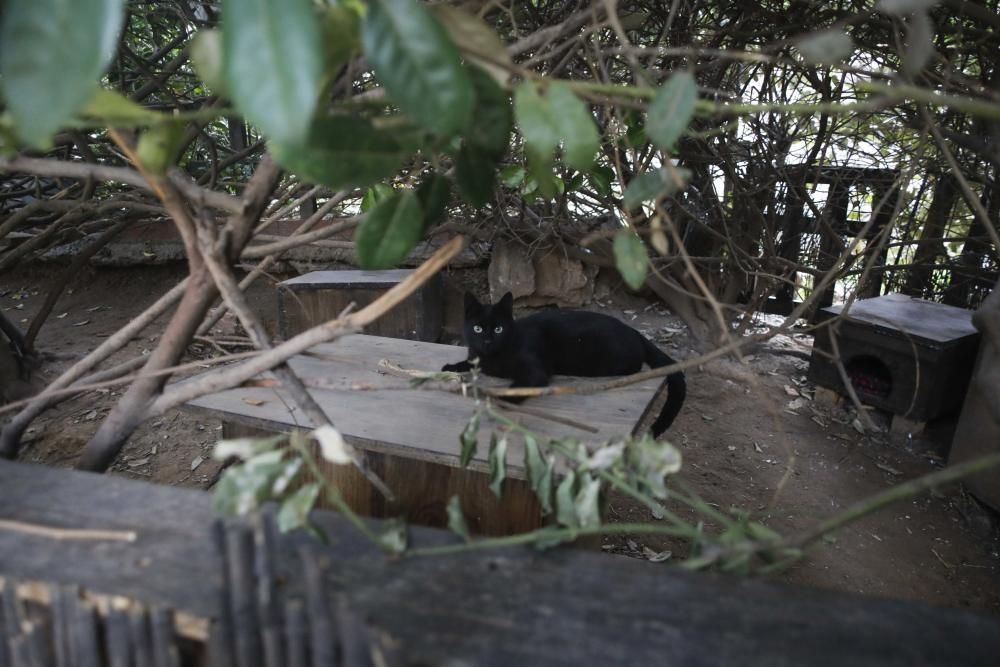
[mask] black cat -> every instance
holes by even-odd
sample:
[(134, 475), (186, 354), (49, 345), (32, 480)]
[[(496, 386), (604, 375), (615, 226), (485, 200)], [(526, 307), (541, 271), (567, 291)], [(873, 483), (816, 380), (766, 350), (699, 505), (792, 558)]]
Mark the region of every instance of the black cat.
[[(483, 372), (491, 376), (513, 379), (513, 387), (533, 387), (548, 386), (551, 376), (556, 374), (591, 377), (625, 375), (638, 372), (646, 362), (652, 369), (676, 363), (640, 333), (619, 320), (606, 315), (586, 311), (560, 310), (543, 311), (515, 321), (512, 312), (512, 294), (508, 293), (494, 306), (481, 304), (468, 292), (465, 296), (465, 316), (464, 333), (469, 352), (467, 361), (444, 365), (443, 370), (463, 372), (471, 369), (471, 360), (478, 358)], [(658, 436), (670, 426), (681, 408), (686, 395), (685, 374), (676, 372), (664, 378), (668, 388), (668, 399), (652, 427), (653, 436)]]

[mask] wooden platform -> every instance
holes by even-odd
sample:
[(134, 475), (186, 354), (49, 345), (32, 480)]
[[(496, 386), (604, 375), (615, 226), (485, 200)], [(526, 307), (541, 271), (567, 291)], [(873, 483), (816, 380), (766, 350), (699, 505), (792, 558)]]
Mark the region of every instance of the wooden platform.
[[(767, 582), (685, 572), (671, 566), (570, 549), (539, 552), (523, 548), (420, 559), (386, 559), (335, 513), (318, 512), (313, 519), (333, 537), (326, 547), (299, 533), (280, 537), (277, 552), (294, 555), (299, 548), (316, 550), (331, 564), (324, 583), (327, 596), (343, 592), (359, 614), (398, 645), (406, 664), (499, 666), (520, 665), (762, 665), (995, 666), (1000, 652), (1000, 617)], [(0, 518), (46, 526), (137, 531), (136, 541), (60, 540), (0, 528), (0, 576), (78, 584), (96, 593), (122, 595), (208, 619), (216, 619), (220, 608), (220, 559), (212, 544), (210, 499), (207, 494), (111, 477), (0, 461)], [(433, 529), (410, 529), (412, 542), (423, 546), (453, 541), (453, 536)], [(296, 562), (282, 557), (276, 566), (283, 573)]]
[[(477, 407), (471, 398), (439, 391), (412, 389), (408, 380), (379, 372), (378, 365), (383, 358), (403, 368), (436, 371), (445, 364), (466, 358), (466, 348), (375, 336), (354, 335), (311, 349), (311, 355), (296, 356), (289, 362), (345, 439), (364, 452), (368, 463), (399, 497), (399, 503), (389, 506), (353, 468), (326, 465), (324, 473), (338, 485), (355, 511), (370, 516), (389, 516), (402, 511), (410, 521), (427, 525), (446, 525), (446, 504), (451, 495), (459, 494), (472, 530), (489, 534), (520, 532), (542, 525), (539, 508), (525, 479), (523, 441), (519, 435), (510, 435), (507, 456), (507, 478), (502, 505), (487, 489), (489, 438), (496, 424), (482, 423), (478, 450), (467, 470), (459, 468), (460, 434)], [(576, 427), (510, 411), (509, 415), (531, 429), (552, 437), (572, 437), (590, 444), (603, 444), (611, 439), (628, 435), (660, 383), (655, 380), (602, 394), (551, 396), (530, 399), (524, 405), (581, 425)], [(188, 403), (189, 408), (223, 420), (225, 437), (281, 432), (297, 427), (312, 428), (309, 419), (290, 410), (287, 396), (280, 390), (265, 388), (239, 388), (207, 396)], [(585, 380), (559, 377), (558, 384), (575, 384)], [(508, 381), (485, 378), (485, 383), (506, 387)]]

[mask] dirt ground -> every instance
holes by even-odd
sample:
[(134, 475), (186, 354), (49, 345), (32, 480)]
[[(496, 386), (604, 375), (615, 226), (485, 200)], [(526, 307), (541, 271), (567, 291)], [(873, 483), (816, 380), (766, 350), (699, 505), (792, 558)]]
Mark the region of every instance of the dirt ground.
[[(721, 509), (740, 508), (784, 535), (799, 531), (863, 498), (945, 465), (951, 433), (948, 423), (935, 426), (923, 439), (892, 440), (885, 431), (858, 431), (852, 425), (854, 414), (842, 407), (818, 404), (806, 376), (811, 339), (807, 336), (784, 336), (774, 339), (740, 362), (720, 360), (688, 373), (688, 402), (669, 433), (685, 458), (683, 478), (710, 503)], [(893, 506), (845, 528), (810, 553), (807, 559), (774, 578), (833, 589), (1000, 613), (1000, 547), (996, 517), (957, 487)], [(148, 305), (182, 275), (180, 265), (134, 269), (88, 270), (74, 282), (73, 293), (62, 296), (37, 343), (48, 356), (42, 372), (44, 380), (53, 378)], [(210, 452), (221, 431), (221, 424), (174, 411), (146, 424), (131, 438), (112, 473), (164, 484), (205, 488), (218, 468)], [(37, 420), (29, 432), (22, 460), (72, 467), (83, 446), (120, 395), (117, 390), (107, 389), (66, 401)], [(691, 342), (681, 321), (634, 297), (606, 298), (592, 308), (619, 315), (679, 359), (691, 355)], [(58, 272), (48, 267), (33, 267), (6, 277), (0, 285), (0, 306), (12, 321), (26, 328)], [(661, 540), (623, 537), (605, 540), (604, 550), (639, 557), (684, 556), (683, 546)], [(651, 519), (649, 511), (628, 502), (612, 501), (611, 520), (642, 521)], [(155, 346), (156, 326), (114, 358), (120, 361)], [(258, 310), (273, 313), (272, 288), (264, 285), (256, 296)], [(875, 414), (875, 420), (887, 425), (887, 416)]]

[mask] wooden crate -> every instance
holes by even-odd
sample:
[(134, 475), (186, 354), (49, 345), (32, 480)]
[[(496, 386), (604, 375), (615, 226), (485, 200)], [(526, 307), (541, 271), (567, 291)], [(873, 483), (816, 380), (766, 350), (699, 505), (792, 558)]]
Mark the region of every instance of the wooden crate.
[[(461, 361), (466, 355), (466, 348), (368, 335), (350, 335), (334, 343), (313, 347), (314, 355), (293, 357), (289, 362), (346, 441), (363, 453), (368, 464), (398, 497), (398, 503), (389, 504), (355, 468), (322, 463), (324, 477), (336, 483), (354, 510), (367, 516), (382, 517), (405, 515), (414, 524), (446, 526), (446, 505), (452, 494), (460, 497), (471, 530), (482, 534), (501, 535), (528, 531), (543, 525), (538, 503), (525, 479), (523, 438), (515, 434), (509, 435), (503, 498), (498, 500), (488, 488), (488, 456), (490, 435), (498, 426), (485, 419), (479, 432), (478, 449), (468, 467), (460, 466), (460, 433), (476, 409), (473, 399), (454, 393), (408, 388), (408, 380), (380, 373), (377, 365), (382, 358), (408, 369), (437, 370), (446, 363)], [(549, 396), (529, 400), (525, 405), (561, 420), (556, 421), (514, 412), (509, 414), (528, 428), (552, 437), (571, 437), (592, 445), (603, 445), (611, 439), (629, 434), (660, 384), (656, 379), (601, 394)], [(312, 426), (307, 417), (289, 409), (289, 398), (281, 389), (244, 386), (192, 400), (186, 407), (223, 420), (225, 437), (268, 434)], [(558, 377), (559, 385), (595, 380)], [(510, 382), (484, 377), (483, 382), (505, 385)]]
[[(980, 336), (971, 323), (972, 311), (921, 300), (898, 294), (856, 301), (839, 325), (836, 334), (840, 357), (862, 402), (919, 423), (956, 413), (960, 410), (970, 378)], [(845, 389), (836, 366), (828, 355), (834, 355), (830, 326), (817, 330), (808, 378), (818, 385), (843, 393)], [(840, 315), (843, 305), (822, 309), (827, 317)]]
[[(345, 270), (341, 271), (316, 271), (280, 283), (278, 287), (279, 332), (283, 338), (287, 339), (313, 326), (334, 319), (352, 302), (359, 309), (369, 304), (410, 275), (413, 270), (390, 270), (378, 271)], [(407, 299), (366, 328), (365, 333), (382, 336), (432, 342), (439, 340), (442, 326), (443, 292), (439, 276), (435, 276)]]

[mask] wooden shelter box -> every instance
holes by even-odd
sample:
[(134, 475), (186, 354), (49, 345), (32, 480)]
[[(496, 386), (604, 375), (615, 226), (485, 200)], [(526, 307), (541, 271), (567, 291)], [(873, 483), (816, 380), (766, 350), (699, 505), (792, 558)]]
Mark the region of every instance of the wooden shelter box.
[[(816, 384), (842, 393), (846, 391), (834, 359), (838, 352), (848, 376), (861, 401), (917, 423), (957, 413), (960, 409), (969, 383), (980, 337), (971, 322), (972, 311), (913, 298), (899, 293), (857, 301), (838, 323), (817, 330), (808, 377)], [(843, 305), (822, 309), (826, 317), (841, 316)], [(831, 337), (836, 335), (836, 347)]]
[[(369, 304), (410, 275), (413, 270), (383, 270), (379, 271), (339, 270), (335, 271), (315, 271), (280, 283), (278, 292), (279, 332), (285, 340), (314, 326), (336, 318), (351, 302), (359, 309)], [(441, 335), (443, 291), (439, 275), (435, 276), (405, 301), (365, 328), (365, 333), (382, 336), (436, 342)]]

